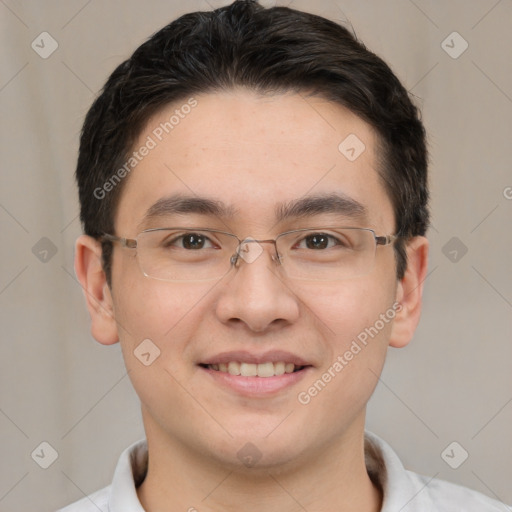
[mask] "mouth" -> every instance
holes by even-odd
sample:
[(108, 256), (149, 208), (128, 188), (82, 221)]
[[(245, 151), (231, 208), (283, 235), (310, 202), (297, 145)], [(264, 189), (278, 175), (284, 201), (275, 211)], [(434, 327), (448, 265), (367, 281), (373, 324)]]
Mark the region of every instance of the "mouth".
[(203, 361), (197, 365), (213, 385), (245, 397), (258, 398), (272, 397), (288, 389), (292, 389), (310, 373), (314, 370), (314, 366), (307, 361), (289, 352), (281, 351), (273, 351), (257, 354), (247, 351), (223, 352)]
[(271, 361), (260, 363), (253, 363), (237, 361), (230, 361), (226, 363), (210, 364), (200, 364), (201, 367), (218, 372), (224, 373), (235, 376), (268, 378), (299, 372), (305, 369), (308, 365), (297, 365), (291, 362), (280, 361), (276, 362)]

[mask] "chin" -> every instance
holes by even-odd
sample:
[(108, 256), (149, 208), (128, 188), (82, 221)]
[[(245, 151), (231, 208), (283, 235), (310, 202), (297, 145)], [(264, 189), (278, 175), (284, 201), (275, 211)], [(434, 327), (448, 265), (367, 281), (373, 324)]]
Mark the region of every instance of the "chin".
[(297, 463), (308, 450), (304, 443), (304, 438), (299, 435), (300, 429), (296, 428), (293, 432), (287, 429), (283, 429), (278, 436), (277, 431), (272, 432), (267, 428), (262, 429), (254, 428), (243, 432), (231, 432), (233, 438), (222, 440), (222, 447), (218, 446), (214, 451), (214, 456), (220, 464), (224, 465), (238, 472), (254, 475), (260, 474), (268, 476), (268, 471), (290, 467)]

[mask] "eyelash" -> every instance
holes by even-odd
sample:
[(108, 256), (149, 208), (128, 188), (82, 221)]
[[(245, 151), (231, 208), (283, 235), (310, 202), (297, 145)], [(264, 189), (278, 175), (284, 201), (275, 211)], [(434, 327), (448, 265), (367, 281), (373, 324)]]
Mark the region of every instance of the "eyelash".
[(193, 236), (200, 237), (213, 244), (212, 240), (207, 236), (203, 234), (195, 232), (187, 232), (182, 234), (175, 236), (177, 235), (172, 235), (172, 239), (167, 238), (163, 240), (161, 245), (166, 248), (172, 246), (178, 241), (182, 241), (188, 236)]
[[(209, 242), (213, 246), (217, 245), (210, 237), (199, 232), (194, 232), (186, 232), (179, 235), (172, 235), (172, 239), (168, 237), (162, 241), (161, 245), (165, 248), (171, 247), (176, 245), (176, 241), (180, 246), (186, 238), (194, 236), (199, 238), (203, 238), (205, 242)], [(331, 234), (323, 232), (312, 232), (294, 242), (293, 247), (301, 244), (314, 237), (326, 237), (330, 242), (334, 240), (334, 246), (345, 246), (349, 245), (339, 238), (338, 238)], [(329, 248), (333, 248), (331, 244)], [(185, 247), (179, 247), (183, 249)], [(205, 247), (201, 247), (203, 250)], [(211, 246), (206, 248), (212, 248)]]

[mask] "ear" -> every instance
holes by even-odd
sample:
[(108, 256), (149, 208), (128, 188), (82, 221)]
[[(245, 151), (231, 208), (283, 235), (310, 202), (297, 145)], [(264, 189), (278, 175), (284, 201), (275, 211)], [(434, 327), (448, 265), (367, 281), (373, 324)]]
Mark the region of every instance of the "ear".
[(91, 319), (91, 334), (98, 342), (107, 345), (113, 344), (119, 341), (117, 326), (114, 315), (113, 302), (111, 293), (107, 283), (106, 276), (101, 264), (102, 256), (101, 243), (89, 236), (83, 235), (77, 239), (75, 246), (75, 272), (84, 292), (87, 306)]
[(407, 345), (412, 338), (420, 319), (422, 302), (423, 284), (426, 277), (428, 262), (428, 251), (429, 245), (428, 241), (425, 237), (420, 236), (412, 238), (406, 245), (407, 256), (407, 268), (404, 276), (399, 282), (397, 288), (396, 301), (402, 306), (397, 311), (393, 324), (389, 345), (396, 348), (401, 348)]

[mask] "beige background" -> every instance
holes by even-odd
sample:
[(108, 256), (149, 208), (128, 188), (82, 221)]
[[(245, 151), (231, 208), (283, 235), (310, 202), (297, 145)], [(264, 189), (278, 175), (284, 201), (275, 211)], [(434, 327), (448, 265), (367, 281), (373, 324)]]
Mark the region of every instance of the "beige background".
[[(170, 1), (102, 0), (44, 1), (0, 0), (1, 237), (0, 300), (2, 338), (0, 413), (1, 450), (0, 511), (51, 511), (109, 484), (119, 455), (127, 445), (143, 436), (138, 401), (124, 370), (119, 346), (103, 347), (92, 339), (82, 293), (73, 273), (73, 244), (80, 231), (74, 176), (79, 131), (86, 111), (111, 71), (153, 32), (185, 11), (210, 9), (227, 1)], [(287, 1), (281, 3), (351, 22), (358, 36), (390, 64), (422, 108), (430, 139), (433, 224), (429, 234), (432, 246), (422, 322), (412, 345), (402, 350), (391, 349), (386, 369), (369, 407), (368, 428), (390, 442), (409, 469), (462, 484), (512, 504), (512, 371), (512, 281), (511, 262), (512, 178), (510, 153), (512, 106), (512, 2), (508, 0), (391, 0)], [(30, 454), (45, 440), (58, 452), (58, 459), (46, 470), (35, 463)], [(470, 454), (458, 469), (449, 468), (440, 454), (454, 440)], [(44, 60), (30, 45), (45, 30), (59, 43), (56, 51)], [(455, 60), (442, 48), (442, 41), (456, 30), (470, 46)], [(462, 40), (447, 43), (459, 51)], [(455, 246), (444, 247), (455, 236)], [(461, 243), (468, 249), (462, 258)]]

